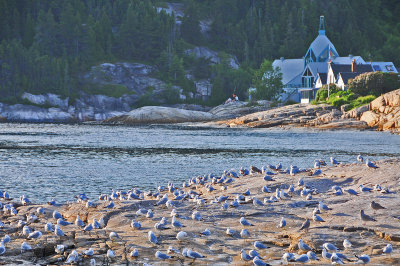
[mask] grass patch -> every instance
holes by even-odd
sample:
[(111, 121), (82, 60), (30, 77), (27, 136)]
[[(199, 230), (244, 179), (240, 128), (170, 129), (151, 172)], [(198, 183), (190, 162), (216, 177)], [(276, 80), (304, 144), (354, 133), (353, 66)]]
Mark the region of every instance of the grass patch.
[(341, 90), (331, 94), (328, 99), (324, 100), (322, 100), (323, 99), (325, 95), (325, 91), (319, 95), (323, 96), (319, 98), (320, 100), (314, 100), (310, 103), (315, 104), (326, 103), (334, 106), (339, 109), (342, 105), (348, 104), (350, 106), (346, 109), (350, 110), (367, 104), (376, 99), (376, 96), (372, 95), (362, 96), (358, 97), (358, 95), (350, 91), (343, 91)]

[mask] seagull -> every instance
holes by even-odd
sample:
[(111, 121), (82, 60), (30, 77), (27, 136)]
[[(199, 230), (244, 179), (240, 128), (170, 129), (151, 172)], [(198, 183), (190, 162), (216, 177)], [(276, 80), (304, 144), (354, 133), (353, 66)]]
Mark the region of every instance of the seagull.
[(381, 205), (380, 204), (375, 202), (376, 201), (371, 201), (370, 206), (373, 210), (374, 210), (387, 209)]
[(364, 254), (360, 256), (355, 255), (356, 258), (358, 258), (358, 261), (356, 263), (360, 264), (361, 263), (366, 264), (370, 262), (370, 257), (368, 255)]
[(303, 179), (301, 178), (299, 178), (297, 185), (297, 186), (301, 187), (305, 185), (305, 183)]
[(3, 237), (3, 238), (1, 242), (5, 244), (9, 243), (11, 240), (10, 236), (7, 234)]
[(193, 259), (200, 258), (202, 258), (206, 257), (201, 254), (190, 249), (187, 250), (187, 255), (188, 257)]
[(268, 248), (268, 247), (259, 241), (255, 241), (253, 245), (256, 249), (264, 249)]
[(221, 204), (221, 208), (224, 210), (227, 210), (229, 206), (228, 202), (226, 200), (225, 202)]
[(308, 256), (310, 260), (319, 260), (317, 256), (314, 252), (310, 250), (310, 251), (307, 252), (307, 256)]
[(89, 232), (90, 233), (93, 229), (93, 224), (89, 223), (91, 224), (89, 224), (85, 227), (84, 227), (83, 231), (85, 232)]
[(380, 168), (374, 164), (374, 163), (369, 161), (369, 159), (366, 159), (365, 165), (369, 168), (374, 168), (375, 169)]
[(319, 203), (319, 207), (320, 211), (325, 210), (323, 211), (332, 210), (331, 208), (330, 208), (325, 204), (321, 201)]
[(184, 226), (178, 221), (177, 222), (176, 216), (173, 216), (172, 219), (172, 223), (171, 221), (172, 226), (176, 229), (179, 229)]
[[(372, 217), (370, 216), (365, 214), (364, 211), (365, 210), (360, 210), (360, 217), (363, 222), (372, 221), (377, 221)], [(365, 223), (364, 224), (365, 226)]]
[(241, 259), (244, 261), (248, 261), (252, 260), (252, 257), (246, 253), (244, 249), (241, 249)]
[(116, 241), (121, 239), (120, 238), (119, 235), (115, 232), (110, 232), (109, 237), (112, 241)]
[(172, 258), (172, 257), (166, 254), (161, 252), (162, 251), (158, 251), (155, 253), (155, 257), (159, 259), (164, 260)]
[(305, 222), (302, 224), (300, 229), (298, 230), (306, 230), (307, 231), (308, 230), (310, 226), (310, 222), (308, 218), (307, 218)]
[(304, 255), (297, 255), (295, 258), (295, 262), (305, 263), (309, 262), (309, 258), (307, 254), (302, 254)]
[(330, 260), (332, 263), (333, 264), (344, 264), (341, 258), (338, 257), (337, 253), (332, 253), (332, 255), (330, 259)]
[(46, 223), (44, 228), (46, 232), (53, 232), (54, 231), (54, 227), (52, 223), (51, 222), (47, 222), (49, 223)]
[(182, 241), (186, 239), (188, 235), (187, 234), (186, 232), (182, 231), (181, 231), (177, 233), (176, 238), (177, 240)]
[(39, 216), (40, 214), (43, 215), (45, 214), (45, 209), (42, 207), (38, 207), (36, 211)]
[(370, 192), (374, 189), (366, 187), (365, 187), (361, 184), (359, 187), (360, 191), (363, 192)]
[(286, 225), (286, 221), (284, 217), (282, 217), (280, 222), (278, 226), (280, 228), (284, 228)]
[(78, 261), (78, 256), (79, 256), (77, 252), (75, 251), (77, 250), (73, 250), (68, 256), (66, 262), (64, 263), (69, 264), (70, 264), (74, 263)]
[(332, 165), (338, 165), (339, 163), (335, 158), (331, 157), (330, 156), (330, 161)]
[(41, 238), (42, 234), (40, 231), (35, 231), (33, 232), (28, 235), (28, 239), (33, 239), (37, 240)]
[(21, 254), (23, 251), (27, 251), (32, 250), (32, 248), (27, 242), (23, 242), (21, 245)]
[(364, 160), (361, 154), (360, 153), (357, 157), (357, 161), (361, 162), (365, 161)]
[(64, 252), (65, 246), (63, 245), (57, 245), (55, 248), (55, 252), (58, 254), (62, 254)]
[(235, 233), (236, 232), (232, 229), (228, 227), (226, 231), (226, 234), (230, 236), (233, 236)]
[(202, 235), (207, 236), (211, 235), (211, 233), (209, 229), (207, 228), (202, 232), (201, 233)]
[(62, 213), (57, 212), (59, 211), (54, 210), (53, 213), (53, 218), (56, 220), (60, 219), (58, 218), (63, 218), (61, 214)]
[(139, 255), (138, 250), (135, 248), (132, 252), (131, 250), (130, 256), (133, 257), (138, 257)]
[(316, 222), (325, 222), (322, 217), (318, 216), (317, 214), (313, 214), (313, 220)]
[(153, 218), (154, 215), (151, 209), (149, 209), (146, 215), (147, 218)]
[(390, 244), (386, 244), (388, 245), (383, 248), (383, 253), (387, 254), (391, 254), (393, 250), (392, 245)]
[(314, 168), (316, 169), (320, 169), (321, 165), (320, 161), (316, 159), (314, 162)]
[(175, 254), (173, 253), (178, 254), (180, 253), (179, 250), (174, 248), (175, 247), (169, 246), (167, 252), (167, 254)]
[(100, 223), (98, 222), (96, 218), (93, 218), (93, 220), (92, 224), (94, 229), (100, 229), (101, 227)]
[(262, 192), (267, 193), (271, 193), (270, 188), (269, 190), (268, 186), (263, 186), (262, 191)]
[(136, 221), (133, 219), (132, 218), (131, 227), (134, 229), (139, 230), (141, 227), (141, 223), (137, 221)]
[(24, 235), (28, 236), (32, 231), (29, 227), (25, 225), (23, 228), (23, 235)]
[(250, 234), (248, 230), (246, 229), (242, 229), (240, 233), (240, 236), (243, 238), (250, 236)]
[(330, 243), (324, 243), (323, 245), (323, 249), (324, 248), (327, 250), (332, 252), (333, 250), (334, 252), (338, 251), (338, 248), (334, 245)]
[(287, 252), (282, 256), (282, 260), (288, 263), (289, 262), (293, 262), (295, 259), (295, 255), (292, 253), (287, 253)]
[(83, 254), (86, 256), (93, 256), (94, 254), (93, 248), (89, 248), (91, 249), (85, 250)]
[(55, 225), (55, 231), (54, 229), (55, 235), (56, 235), (60, 237), (65, 236), (65, 233), (60, 229), (59, 225)]
[(256, 206), (264, 206), (264, 205), (257, 197), (253, 197), (253, 205)]
[(264, 262), (257, 256), (256, 255), (253, 259), (253, 264), (256, 266), (265, 266), (268, 264)]
[(345, 193), (346, 192), (351, 195), (358, 195), (358, 194), (355, 190), (351, 189), (345, 189)]
[(107, 208), (111, 208), (109, 209), (114, 208), (115, 205), (113, 201), (109, 201), (109, 203), (104, 207)]
[(301, 238), (298, 243), (298, 248), (301, 250), (306, 251), (310, 251), (311, 249), (306, 243), (305, 244)]
[(79, 227), (84, 227), (85, 226), (83, 221), (81, 220), (79, 215), (78, 214), (75, 220), (75, 225), (77, 225)]
[(6, 250), (4, 245), (3, 242), (0, 242), (0, 255), (4, 254)]
[(346, 239), (343, 241), (343, 245), (345, 249), (351, 248), (352, 244), (348, 239)]
[(109, 249), (107, 251), (107, 256), (110, 260), (111, 259), (115, 257), (115, 252), (114, 254), (113, 250)]
[(255, 226), (249, 222), (243, 217), (241, 217), (240, 220), (240, 224), (243, 226)]
[(148, 239), (151, 243), (156, 244), (158, 244), (158, 240), (154, 233), (155, 232), (149, 231), (148, 234)]
[(57, 225), (64, 226), (70, 225), (71, 223), (67, 221), (66, 221), (62, 218), (58, 218), (57, 221)]
[(328, 251), (324, 248), (323, 247), (322, 253), (322, 257), (325, 259), (330, 260), (330, 259), (332, 255), (331, 253), (327, 252)]
[(320, 210), (318, 209), (320, 208), (315, 207), (313, 211), (313, 215), (316, 214), (321, 214)]
[(200, 213), (201, 212), (195, 211), (192, 213), (192, 219), (195, 220), (199, 221), (202, 220), (202, 217)]

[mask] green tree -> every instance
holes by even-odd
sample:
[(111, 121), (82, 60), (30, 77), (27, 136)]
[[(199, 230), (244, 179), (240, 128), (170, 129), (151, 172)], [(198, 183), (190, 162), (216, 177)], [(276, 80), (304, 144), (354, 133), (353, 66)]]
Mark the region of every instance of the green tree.
[(273, 68), (271, 61), (264, 60), (259, 69), (255, 71), (253, 78), (253, 84), (256, 89), (255, 95), (254, 95), (256, 99), (263, 99), (272, 100), (276, 99), (282, 91), (283, 86), (282, 81), (282, 75), (279, 68)]

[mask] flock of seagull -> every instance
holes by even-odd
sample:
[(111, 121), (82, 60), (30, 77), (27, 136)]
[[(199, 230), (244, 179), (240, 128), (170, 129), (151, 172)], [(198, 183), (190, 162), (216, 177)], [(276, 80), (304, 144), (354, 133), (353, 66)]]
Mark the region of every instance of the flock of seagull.
[[(237, 194), (235, 198), (227, 195), (222, 195), (211, 200), (202, 197), (201, 193), (197, 192), (200, 187), (211, 193), (217, 185), (223, 190), (241, 176), (256, 174), (263, 174), (264, 181), (274, 181), (274, 177), (279, 173), (289, 174), (293, 176), (299, 173), (309, 172), (311, 176), (317, 176), (322, 174), (321, 166), (327, 165), (323, 160), (315, 160), (314, 169), (308, 170), (299, 168), (293, 165), (282, 171), (282, 165), (269, 165), (260, 169), (254, 166), (249, 169), (241, 168), (238, 173), (233, 170), (226, 170), (222, 176), (210, 175), (192, 178), (182, 184), (182, 188), (175, 187), (171, 182), (166, 186), (159, 186), (157, 192), (143, 192), (136, 188), (126, 192), (113, 190), (111, 194), (104, 194), (99, 196), (99, 202), (89, 200), (84, 193), (77, 196), (77, 202), (84, 203), (87, 208), (100, 207), (102, 201), (105, 209), (113, 209), (115, 205), (114, 201), (141, 200), (150, 197), (156, 199), (154, 206), (171, 209), (171, 223), (165, 216), (154, 224), (154, 229), (147, 232), (148, 243), (156, 249), (160, 241), (154, 232), (170, 229), (169, 224), (176, 233), (176, 239), (181, 243), (189, 238), (188, 233), (183, 230), (185, 226), (179, 219), (180, 215), (178, 206), (181, 201), (188, 200), (199, 206), (204, 206), (208, 203), (221, 205), (221, 211), (236, 208), (245, 203), (252, 203), (256, 208), (296, 196), (296, 187), (292, 183), (287, 189), (276, 188), (275, 193), (266, 185), (261, 188), (263, 192), (273, 194), (262, 201), (251, 195), (250, 190)], [(35, 249), (27, 241), (32, 240), (37, 245), (44, 235), (52, 234), (61, 239), (67, 235), (62, 228), (73, 225), (84, 233), (96, 232), (96, 229), (106, 228), (106, 222), (104, 217), (85, 223), (78, 214), (73, 223), (66, 220), (59, 211), (54, 210), (52, 214), (53, 221), (49, 219), (42, 230), (32, 228), (39, 218), (45, 218), (46, 209), (38, 206), (35, 213), (27, 214), (25, 220), (21, 219), (18, 223), (21, 233), (27, 240), (21, 244), (21, 253)], [(367, 254), (358, 255), (354, 261), (338, 251), (340, 249), (331, 243), (323, 243), (321, 257), (333, 264), (343, 264), (347, 262), (352, 262), (365, 264), (370, 262), (370, 258)], [(306, 263), (319, 259), (315, 249), (306, 244), (303, 240), (299, 238), (298, 245), (298, 254), (288, 252), (283, 254), (282, 261), (286, 263)], [(166, 251), (156, 250), (154, 255), (157, 260), (164, 261), (178, 257), (182, 259), (187, 258), (193, 261), (207, 257), (191, 248), (185, 248), (179, 250), (171, 246)], [(55, 253), (63, 255), (62, 260), (67, 264), (77, 263), (86, 258), (90, 258), (90, 265), (96, 265), (93, 247), (79, 253), (75, 249), (67, 253), (67, 246), (58, 243), (55, 247)], [(256, 266), (269, 265), (259, 252), (268, 248), (262, 241), (254, 241), (248, 254), (243, 247), (239, 254), (241, 260), (251, 262)], [(11, 202), (10, 194), (0, 191), (0, 196), (3, 200), (0, 204), (2, 211), (2, 218), (18, 215), (17, 204)], [(389, 193), (389, 189), (377, 185), (373, 188), (365, 187), (360, 185), (359, 192), (352, 189), (343, 189), (337, 185), (331, 188), (337, 196), (345, 193), (356, 195), (360, 193), (369, 193), (374, 190), (383, 193)], [(134, 230), (142, 230), (140, 219), (153, 219), (154, 213), (152, 209), (139, 208), (136, 212), (136, 218), (131, 221), (130, 227)], [(309, 188), (303, 179), (299, 178), (297, 184), (299, 195), (310, 201), (317, 191), (315, 188)], [(318, 205), (312, 212), (312, 220), (319, 223), (326, 222), (319, 214), (333, 210), (322, 201)], [(238, 222), (243, 228), (239, 233), (241, 238), (246, 238), (250, 236), (250, 232), (246, 229), (256, 225), (242, 216)], [(7, 233), (0, 242), (0, 256), (6, 254), (7, 247), (13, 240)], [(115, 244), (123, 240), (117, 232), (110, 232), (107, 238)], [(364, 210), (360, 210), (360, 218), (363, 223), (377, 221), (373, 217), (365, 214)], [(200, 212), (194, 208), (191, 214), (191, 219), (198, 221), (204, 220)], [(298, 229), (307, 233), (312, 222), (307, 218)], [(285, 217), (277, 217), (277, 228), (285, 228), (287, 224)], [(374, 211), (386, 208), (372, 200), (370, 206)], [(139, 251), (136, 247), (128, 254), (132, 259), (140, 257)], [(111, 261), (117, 256), (110, 247), (105, 256)], [(385, 254), (391, 254), (394, 250), (390, 243), (381, 251)], [(231, 236), (238, 235), (237, 231), (228, 226), (226, 230), (226, 235)], [(32, 204), (24, 194), (20, 199), (20, 205), (28, 205)], [(199, 234), (203, 237), (207, 237), (213, 234), (211, 229), (207, 228)], [(349, 249), (353, 246), (348, 239), (344, 239), (343, 244), (344, 249)], [(374, 169), (379, 167), (367, 159), (365, 163), (366, 167)], [(330, 161), (332, 165), (340, 165), (338, 161), (331, 157)], [(357, 159), (360, 163), (365, 161), (360, 154)], [(47, 203), (55, 206), (55, 199)], [(4, 227), (4, 223), (0, 220), (0, 229)]]

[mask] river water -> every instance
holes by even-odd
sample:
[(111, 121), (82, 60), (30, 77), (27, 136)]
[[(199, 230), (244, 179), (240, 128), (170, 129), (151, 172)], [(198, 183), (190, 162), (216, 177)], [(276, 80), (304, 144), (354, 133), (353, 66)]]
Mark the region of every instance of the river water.
[(179, 186), (188, 178), (209, 173), (220, 174), (226, 169), (254, 166), (261, 167), (269, 163), (274, 164), (281, 162), (285, 168), (292, 164), (302, 167), (312, 167), (314, 158), (329, 161), (330, 155), (342, 162), (348, 163), (356, 161), (356, 156), (360, 154), (373, 160), (391, 157), (400, 157), (400, 136), (382, 132), (368, 131), (324, 131), (305, 129), (289, 129), (205, 128), (189, 126), (142, 126), (138, 127), (56, 124), (11, 124), (0, 124), (0, 190), (9, 192), (12, 197), (17, 198), (23, 193), (35, 202), (44, 202), (54, 197), (58, 201), (62, 202), (73, 199), (75, 195), (84, 192), (91, 198), (96, 198), (102, 193), (108, 193), (113, 189), (129, 189), (135, 186), (144, 189), (154, 189), (161, 184), (165, 185), (169, 180)]

